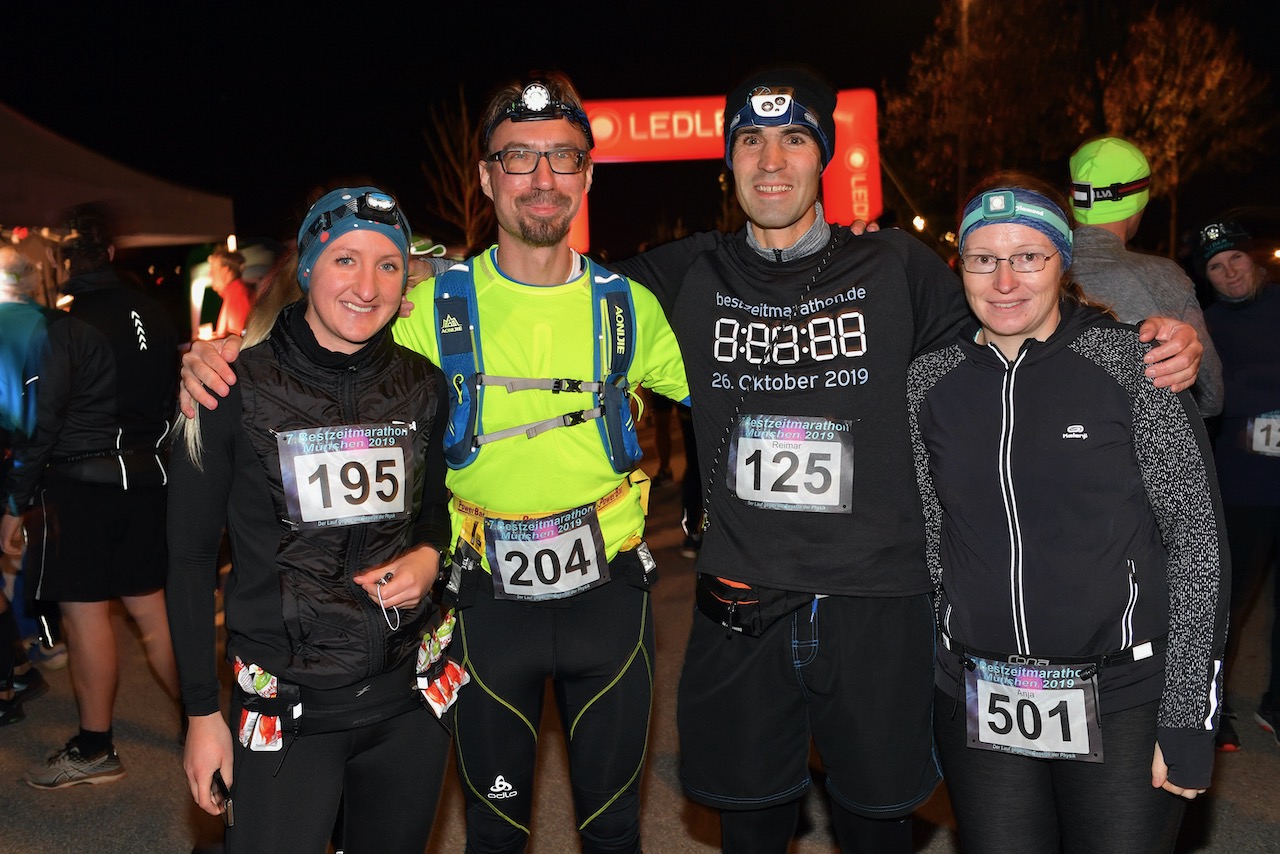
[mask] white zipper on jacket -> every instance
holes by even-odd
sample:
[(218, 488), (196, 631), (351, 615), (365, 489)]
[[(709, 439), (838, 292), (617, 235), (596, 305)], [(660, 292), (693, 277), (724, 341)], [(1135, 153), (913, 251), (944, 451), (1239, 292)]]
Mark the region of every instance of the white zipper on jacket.
[(1120, 649), (1127, 649), (1134, 644), (1133, 618), (1138, 598), (1138, 585), (1135, 565), (1132, 559), (1126, 561), (1128, 572), (1128, 582), (1129, 596), (1121, 620), (1121, 626)]
[(1028, 654), (1030, 650), (1026, 613), (1024, 582), (1023, 548), (1016, 494), (1013, 487), (1011, 457), (1014, 428), (1014, 401), (1017, 370), (1028, 351), (1024, 349), (1012, 364), (994, 344), (987, 344), (1006, 367), (1001, 390), (1002, 410), (998, 464), (1001, 492), (1006, 516), (1010, 555), (1009, 574), (1009, 594), (1014, 633), (1018, 654)]

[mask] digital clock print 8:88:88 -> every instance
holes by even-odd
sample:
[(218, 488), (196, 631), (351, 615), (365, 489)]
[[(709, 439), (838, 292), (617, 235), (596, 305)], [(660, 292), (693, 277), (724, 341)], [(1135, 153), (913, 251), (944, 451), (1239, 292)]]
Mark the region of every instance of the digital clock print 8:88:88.
[(830, 361), (838, 356), (851, 358), (864, 355), (867, 348), (863, 314), (856, 310), (848, 310), (833, 317), (818, 316), (800, 324), (783, 323), (776, 326), (760, 321), (752, 321), (744, 325), (736, 319), (723, 317), (717, 320), (715, 330), (715, 359), (721, 362), (735, 362), (740, 352), (748, 363), (759, 365), (767, 362), (781, 366), (798, 364), (806, 354), (816, 362)]

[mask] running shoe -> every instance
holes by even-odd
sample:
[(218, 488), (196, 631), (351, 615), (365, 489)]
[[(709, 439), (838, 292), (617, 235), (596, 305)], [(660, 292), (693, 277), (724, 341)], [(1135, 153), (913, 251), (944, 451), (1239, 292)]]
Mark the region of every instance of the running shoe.
[(651, 479), (652, 488), (660, 488), (673, 484), (674, 480), (672, 471), (668, 468), (661, 468)]
[(681, 548), (681, 556), (692, 559), (697, 557), (700, 551), (703, 536), (699, 535), (686, 535)]
[(51, 670), (58, 670), (66, 667), (68, 662), (66, 644), (60, 640), (51, 647), (45, 645), (37, 637), (26, 640), (27, 646), (26, 652), (29, 660), (33, 663), (38, 663)]
[(1255, 714), (1255, 719), (1261, 728), (1271, 734), (1280, 745), (1280, 708), (1273, 704), (1271, 694), (1265, 694), (1260, 705)]
[(1215, 745), (1217, 750), (1221, 752), (1235, 752), (1241, 749), (1240, 739), (1228, 715), (1224, 713), (1220, 718), (1219, 726), (1215, 735)]
[(24, 778), (28, 785), (41, 789), (56, 789), (81, 784), (98, 784), (112, 782), (123, 777), (126, 773), (113, 746), (95, 757), (86, 757), (81, 754), (73, 738), (65, 747), (48, 758), (44, 764), (31, 769), (25, 773)]
[(16, 697), (24, 701), (31, 700), (41, 696), (47, 692), (49, 687), (48, 683), (38, 669), (33, 666), (25, 673), (19, 674), (12, 671), (10, 679)]
[(0, 699), (0, 727), (17, 723), (25, 719), (25, 713), (22, 707), (21, 699), (15, 691), (13, 696), (7, 699)]

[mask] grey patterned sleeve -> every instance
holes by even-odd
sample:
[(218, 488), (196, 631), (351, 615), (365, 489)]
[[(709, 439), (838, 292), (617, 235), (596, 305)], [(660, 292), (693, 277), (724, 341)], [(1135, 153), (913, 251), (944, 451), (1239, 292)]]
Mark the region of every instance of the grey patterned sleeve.
[(1222, 697), (1222, 663), (1225, 647), (1229, 593), (1229, 559), (1221, 502), (1209, 442), (1201, 417), (1189, 392), (1175, 394), (1155, 387), (1143, 375), (1141, 358), (1147, 349), (1130, 330), (1098, 327), (1082, 336), (1077, 349), (1106, 369), (1128, 393), (1132, 406), (1133, 448), (1168, 556), (1166, 573), (1169, 593), (1169, 636), (1164, 685), (1158, 717), (1159, 739), (1174, 784), (1191, 788), (1207, 787), (1212, 767), (1213, 743)]
[(950, 347), (920, 355), (909, 366), (907, 391), (909, 426), (917, 484), (921, 500), (925, 526), (926, 559), (935, 594), (941, 590), (942, 570), (940, 555), (940, 540), (942, 521), (942, 509), (938, 500), (930, 472), (930, 455), (924, 442), (920, 422), (920, 412), (925, 396), (942, 377), (961, 360), (958, 347)]

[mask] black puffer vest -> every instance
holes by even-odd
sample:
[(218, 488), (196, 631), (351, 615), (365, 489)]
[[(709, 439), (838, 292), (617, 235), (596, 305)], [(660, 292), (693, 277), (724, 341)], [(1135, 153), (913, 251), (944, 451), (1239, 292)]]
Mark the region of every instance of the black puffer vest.
[[(283, 311), (267, 343), (243, 352), (235, 367), (242, 377), (244, 425), (269, 483), (277, 517), (284, 530), (277, 556), (285, 627), (292, 651), (287, 669), (276, 676), (316, 689), (339, 687), (404, 666), (414, 656), (431, 614), (431, 602), (425, 601), (412, 611), (400, 610), (398, 630), (394, 613), (385, 614), (351, 578), (366, 568), (385, 563), (411, 546), (414, 519), (420, 507), (428, 442), (442, 389), (438, 371), (424, 357), (395, 345), (388, 329), (360, 352), (336, 367), (334, 354), (319, 349), (313, 338), (298, 329), (303, 305), (298, 304)], [(396, 432), (409, 431), (412, 453), (406, 453), (407, 483), (394, 483), (411, 507), (408, 517), (311, 527), (290, 517), (277, 434), (354, 425), (396, 425)], [(369, 487), (390, 491), (392, 483), (369, 472)], [(286, 460), (287, 477), (295, 478), (294, 467)], [(347, 500), (344, 493), (333, 495), (336, 501)]]

